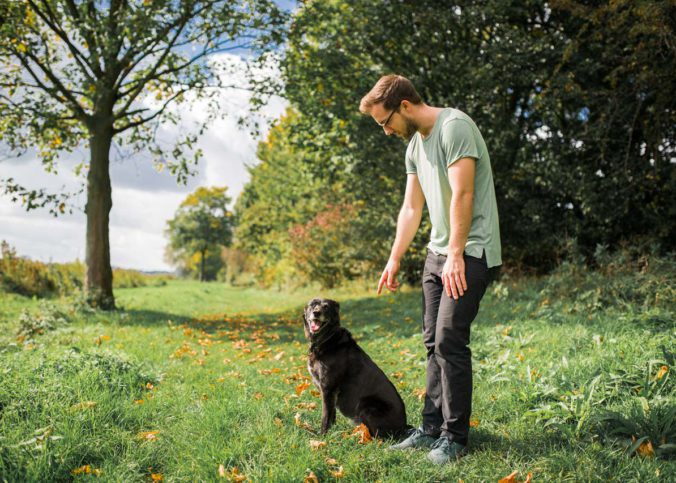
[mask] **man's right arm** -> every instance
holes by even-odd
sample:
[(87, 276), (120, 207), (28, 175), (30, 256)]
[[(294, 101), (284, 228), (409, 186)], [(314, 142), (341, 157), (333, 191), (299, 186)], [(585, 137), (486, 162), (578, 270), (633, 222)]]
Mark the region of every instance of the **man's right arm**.
[(394, 291), (399, 285), (396, 279), (400, 264), (401, 259), (413, 240), (421, 221), (425, 198), (417, 174), (411, 173), (407, 175), (407, 181), (404, 202), (398, 216), (396, 236), (393, 244), (388, 262), (379, 282), (377, 293), (380, 294), (384, 284), (390, 291)]

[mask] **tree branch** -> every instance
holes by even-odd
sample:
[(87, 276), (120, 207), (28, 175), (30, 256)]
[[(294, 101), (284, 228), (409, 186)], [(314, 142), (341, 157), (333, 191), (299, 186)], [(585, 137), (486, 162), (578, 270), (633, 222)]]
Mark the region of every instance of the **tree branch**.
[(113, 130), (114, 134), (120, 133), (126, 130), (148, 122), (157, 117), (163, 112), (172, 101), (181, 95), (190, 90), (190, 88), (185, 89), (181, 89), (165, 102), (161, 109), (156, 112), (147, 118), (143, 118), (138, 121), (131, 122), (124, 126)]
[(87, 79), (94, 83), (94, 79), (90, 73), (96, 75), (95, 71), (89, 63), (87, 59), (73, 43), (65, 32), (60, 26), (56, 24), (56, 20), (49, 6), (45, 0), (41, 0), (47, 10), (48, 16), (45, 15), (34, 2), (33, 0), (27, 0), (33, 9), (37, 14), (49, 27), (53, 31), (62, 39), (72, 54), (76, 62)]

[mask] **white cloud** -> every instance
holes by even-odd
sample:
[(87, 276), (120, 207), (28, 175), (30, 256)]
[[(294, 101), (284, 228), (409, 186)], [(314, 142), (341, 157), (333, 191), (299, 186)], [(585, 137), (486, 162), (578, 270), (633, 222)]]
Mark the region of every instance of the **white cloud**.
[[(220, 96), (219, 102), (228, 115), (215, 121), (196, 144), (204, 153), (197, 176), (190, 179), (187, 186), (179, 186), (170, 174), (156, 172), (146, 154), (122, 160), (112, 151), (111, 172), (113, 200), (110, 223), (111, 262), (112, 266), (148, 270), (170, 270), (163, 257), (166, 240), (163, 233), (167, 220), (171, 218), (183, 198), (198, 185), (227, 186), (230, 196), (235, 199), (249, 179), (244, 165), (255, 162), (255, 150), (258, 139), (253, 139), (247, 129), (238, 127), (237, 118), (248, 114), (249, 93), (241, 89), (229, 89)], [(17, 249), (18, 254), (40, 260), (59, 262), (85, 258), (85, 213), (79, 212), (54, 218), (45, 210), (26, 212), (6, 196), (0, 196), (0, 239), (4, 239)], [(88, 153), (82, 150), (60, 159), (58, 175), (46, 173), (33, 153), (28, 153), (21, 158), (0, 162), (0, 178), (13, 177), (16, 182), (30, 188), (47, 188), (52, 191), (77, 191), (84, 181), (75, 177), (73, 167), (88, 159)], [(206, 103), (198, 102), (191, 107), (187, 103), (177, 108), (184, 126), (163, 126), (161, 136), (170, 142), (185, 127), (206, 118)], [(245, 65), (239, 57), (224, 54), (221, 58), (241, 67), (234, 73), (224, 73), (232, 85), (242, 85), (244, 78), (240, 70)], [(271, 118), (279, 117), (286, 105), (282, 99), (272, 99), (261, 114)], [(77, 200), (82, 209), (86, 198), (84, 192)]]

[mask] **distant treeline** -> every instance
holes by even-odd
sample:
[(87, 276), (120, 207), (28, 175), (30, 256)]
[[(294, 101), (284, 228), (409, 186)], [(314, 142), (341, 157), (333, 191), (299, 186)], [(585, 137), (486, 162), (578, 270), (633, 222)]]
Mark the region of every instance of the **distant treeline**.
[[(670, 1), (579, 2), (572, 0), (506, 2), (499, 0), (461, 2), (453, 8), (442, 2), (355, 2), (338, 0), (306, 3), (295, 14), (281, 63), (281, 78), (260, 84), (261, 95), (281, 87), (291, 106), (258, 148), (260, 163), (251, 169), (251, 180), (237, 202), (236, 247), (250, 256), (258, 279), (266, 285), (315, 280), (327, 286), (381, 270), (388, 257), (405, 185), (404, 146), (399, 140), (387, 138), (373, 120), (358, 113), (358, 102), (382, 74), (399, 73), (411, 79), (428, 105), (457, 107), (474, 118), (489, 147), (496, 186), (505, 264), (513, 269), (544, 272), (558, 265), (574, 243), (584, 262), (593, 262), (595, 253), (616, 249), (620, 244), (650, 242), (661, 252), (673, 250), (676, 237), (676, 185), (674, 131), (676, 124), (676, 42), (673, 20), (676, 8)], [(417, 281), (429, 229), (426, 220), (402, 268), (408, 281)]]
[[(3, 240), (0, 244), (0, 292), (8, 292), (28, 296), (47, 297), (73, 294), (82, 289), (85, 271), (83, 263), (78, 261), (69, 263), (45, 263), (18, 256), (15, 249)], [(141, 286), (165, 284), (167, 280), (172, 279), (172, 275), (149, 275), (135, 270), (113, 269), (113, 280), (115, 288), (137, 287)]]

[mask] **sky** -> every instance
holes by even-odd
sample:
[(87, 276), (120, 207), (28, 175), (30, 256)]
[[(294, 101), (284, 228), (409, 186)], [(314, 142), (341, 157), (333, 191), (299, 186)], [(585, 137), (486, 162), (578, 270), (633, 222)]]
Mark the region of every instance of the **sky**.
[[(248, 91), (231, 89), (222, 93), (221, 104), (228, 114), (225, 119), (215, 121), (199, 140), (196, 147), (201, 148), (204, 154), (198, 168), (198, 174), (190, 179), (186, 186), (181, 185), (166, 171), (156, 172), (147, 154), (123, 159), (113, 150), (111, 164), (113, 206), (110, 217), (111, 266), (149, 271), (170, 271), (174, 269), (163, 259), (167, 240), (164, 233), (168, 219), (172, 218), (181, 201), (198, 186), (227, 186), (229, 195), (235, 200), (248, 180), (246, 165), (256, 164), (255, 150), (258, 140), (237, 124), (238, 116), (247, 116), (249, 96)], [(16, 249), (18, 255), (46, 262), (65, 262), (85, 259), (86, 218), (83, 210), (86, 199), (83, 192), (76, 200), (77, 211), (55, 218), (45, 209), (26, 212), (20, 204), (14, 203), (5, 195), (0, 194), (0, 240), (5, 240)], [(0, 179), (11, 177), (19, 184), (31, 189), (47, 188), (48, 192), (78, 192), (83, 180), (75, 176), (73, 170), (76, 165), (89, 159), (88, 152), (83, 150), (60, 157), (57, 174), (46, 173), (34, 151), (19, 157), (0, 160)], [(269, 119), (277, 118), (286, 109), (285, 101), (274, 97), (262, 110), (262, 115)], [(182, 120), (198, 120), (206, 116), (198, 104), (191, 110), (185, 105), (176, 109)], [(166, 140), (177, 134), (177, 128), (167, 128), (159, 134)], [(228, 54), (220, 54), (237, 63), (242, 63), (242, 58)]]

